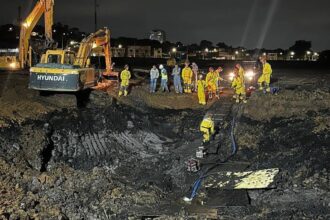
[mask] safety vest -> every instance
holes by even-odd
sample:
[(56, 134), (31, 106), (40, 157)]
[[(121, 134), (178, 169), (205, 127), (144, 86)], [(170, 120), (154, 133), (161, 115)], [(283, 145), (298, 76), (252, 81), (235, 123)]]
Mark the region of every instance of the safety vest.
[(126, 70), (123, 70), (120, 75), (120, 77), (122, 81), (129, 80), (131, 78), (131, 74), (130, 71)]
[(263, 66), (263, 74), (267, 74), (271, 75), (272, 73), (272, 69), (270, 64), (266, 62)]
[(199, 89), (197, 90), (203, 91), (206, 86), (206, 82), (203, 80), (198, 80), (198, 84), (197, 82), (198, 86), (197, 88)]
[(193, 73), (190, 67), (185, 67), (182, 71), (182, 78), (187, 79), (191, 79), (193, 74)]
[(162, 79), (166, 79), (167, 81), (168, 78), (167, 71), (164, 69), (161, 70), (161, 75)]
[(236, 89), (245, 88), (245, 86), (244, 81), (240, 78), (242, 77), (238, 76), (234, 78), (232, 82), (232, 86), (233, 88), (235, 87)]
[(206, 81), (209, 85), (210, 83), (213, 84), (217, 83), (218, 78), (218, 74), (215, 70), (214, 72), (209, 72), (206, 77)]
[(210, 118), (205, 118), (201, 123), (200, 127), (209, 129), (213, 127), (214, 125), (214, 123), (212, 119)]

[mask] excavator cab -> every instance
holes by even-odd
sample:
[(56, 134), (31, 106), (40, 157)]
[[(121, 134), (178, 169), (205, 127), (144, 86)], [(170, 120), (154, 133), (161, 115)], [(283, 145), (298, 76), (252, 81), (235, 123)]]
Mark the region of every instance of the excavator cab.
[(65, 50), (49, 50), (44, 54), (42, 55), (40, 64), (41, 63), (58, 64), (63, 64), (72, 65), (74, 64), (75, 54), (74, 52)]

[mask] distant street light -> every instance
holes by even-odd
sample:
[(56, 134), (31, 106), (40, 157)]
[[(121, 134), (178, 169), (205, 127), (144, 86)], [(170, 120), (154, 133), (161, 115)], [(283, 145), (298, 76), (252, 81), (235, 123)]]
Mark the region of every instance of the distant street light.
[(283, 55), (282, 51), (281, 53), (280, 51), (280, 55)]
[(237, 51), (235, 51), (235, 54), (238, 55), (240, 53)]
[(64, 49), (64, 38), (66, 35), (66, 33), (63, 33), (62, 36), (62, 49)]
[(209, 51), (209, 49), (207, 48), (205, 48), (205, 52), (208, 53)]
[(296, 55), (294, 54), (296, 53), (292, 51), (290, 54), (292, 56)]
[(217, 52), (217, 50), (218, 49), (214, 48), (213, 52)]
[(314, 56), (318, 56), (319, 55), (316, 51), (314, 54)]
[(8, 31), (10, 32), (14, 30), (13, 29), (11, 26)]
[(311, 54), (311, 51), (307, 51), (306, 54), (309, 55)]
[(121, 43), (120, 45), (119, 43), (118, 48), (121, 49), (122, 47)]
[(172, 48), (172, 52), (175, 53), (177, 52), (177, 49), (176, 48)]
[(264, 52), (263, 55), (264, 56), (266, 56), (268, 54)]

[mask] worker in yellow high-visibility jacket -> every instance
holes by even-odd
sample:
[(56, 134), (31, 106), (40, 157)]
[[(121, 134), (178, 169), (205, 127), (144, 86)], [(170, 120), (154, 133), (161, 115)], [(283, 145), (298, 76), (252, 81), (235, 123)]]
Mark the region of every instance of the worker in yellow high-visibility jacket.
[(203, 81), (203, 76), (201, 73), (198, 78), (197, 84), (197, 88), (198, 94), (199, 104), (204, 105), (206, 105), (205, 90), (205, 89), (207, 86), (206, 82), (205, 81), (204, 79)]
[(217, 90), (217, 82), (218, 84), (217, 72), (215, 72), (213, 67), (211, 67), (210, 66), (209, 71), (206, 76), (206, 83), (207, 83), (209, 99), (211, 99), (213, 98), (213, 94), (216, 94)]
[(235, 68), (235, 76), (232, 82), (231, 87), (235, 89), (235, 93), (234, 98), (236, 99), (236, 103), (239, 103), (241, 99), (244, 102), (242, 103), (247, 103), (246, 98), (246, 93), (244, 81), (242, 79), (239, 75), (239, 69), (237, 68)]
[(235, 64), (237, 65), (235, 66), (238, 70), (238, 74), (240, 78), (241, 78), (244, 83), (245, 81), (245, 71), (243, 67), (239, 64)]
[(124, 93), (124, 96), (127, 96), (128, 92), (129, 81), (131, 77), (131, 74), (129, 70), (129, 66), (127, 65), (125, 65), (124, 70), (121, 72), (120, 77), (121, 81), (119, 93), (119, 96), (122, 96)]
[(203, 120), (200, 125), (200, 130), (203, 134), (203, 143), (207, 143), (209, 142), (212, 135), (214, 135), (215, 132), (214, 121), (213, 121), (211, 116), (207, 114), (203, 119)]
[(186, 62), (185, 64), (185, 68), (183, 68), (182, 73), (182, 77), (184, 85), (184, 92), (187, 93), (191, 93), (192, 91), (192, 80), (193, 72), (191, 68), (189, 66), (189, 62)]
[(264, 90), (263, 83), (265, 87), (267, 92), (270, 92), (270, 81), (272, 73), (272, 69), (270, 64), (267, 62), (266, 57), (262, 57), (261, 60), (261, 62), (263, 66), (262, 70), (262, 74), (259, 78), (258, 80), (259, 90)]

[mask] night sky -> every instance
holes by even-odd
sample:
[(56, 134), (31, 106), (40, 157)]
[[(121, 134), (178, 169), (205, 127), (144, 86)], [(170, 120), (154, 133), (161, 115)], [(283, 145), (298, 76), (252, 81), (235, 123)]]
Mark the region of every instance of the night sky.
[[(330, 0), (316, 0), (312, 1), (298, 0), (98, 0), (100, 6), (98, 10), (99, 14), (99, 26), (107, 26), (111, 28), (113, 37), (125, 36), (130, 37), (147, 38), (150, 30), (155, 29), (165, 29), (169, 41), (180, 41), (184, 43), (198, 43), (204, 39), (209, 40), (215, 43), (222, 42), (235, 46), (244, 46), (248, 48), (263, 47), (272, 49), (279, 48), (287, 48), (293, 44), (295, 40), (312, 40), (314, 50), (330, 49)], [(55, 21), (78, 27), (83, 31), (90, 32), (94, 30), (94, 0), (55, 0)], [(5, 0), (6, 4), (2, 4), (0, 11), (0, 18), (1, 24), (14, 22), (17, 18), (17, 7), (21, 3), (23, 15), (33, 8), (34, 0)]]

